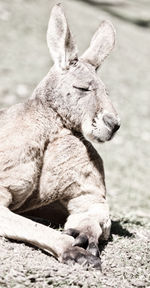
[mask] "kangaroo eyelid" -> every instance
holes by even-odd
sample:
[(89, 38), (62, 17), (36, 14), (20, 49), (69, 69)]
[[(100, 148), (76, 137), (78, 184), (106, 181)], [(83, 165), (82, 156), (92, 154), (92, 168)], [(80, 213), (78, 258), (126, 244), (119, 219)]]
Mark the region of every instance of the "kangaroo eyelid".
[(92, 90), (88, 88), (90, 87), (80, 87), (73, 85), (73, 88), (77, 89), (81, 91), (84, 91), (87, 92)]

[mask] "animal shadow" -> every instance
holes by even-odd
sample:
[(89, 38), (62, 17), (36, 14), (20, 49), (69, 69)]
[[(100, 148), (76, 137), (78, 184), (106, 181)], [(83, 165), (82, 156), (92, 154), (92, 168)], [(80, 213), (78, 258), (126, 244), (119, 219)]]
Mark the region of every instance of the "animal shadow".
[(113, 242), (113, 235), (117, 235), (121, 237), (133, 238), (134, 236), (134, 234), (130, 232), (125, 228), (122, 226), (121, 221), (122, 220), (115, 220), (117, 221), (112, 220), (112, 223), (110, 236), (108, 240), (107, 241), (103, 240), (105, 241), (100, 241), (99, 246), (100, 254), (103, 251), (109, 242)]

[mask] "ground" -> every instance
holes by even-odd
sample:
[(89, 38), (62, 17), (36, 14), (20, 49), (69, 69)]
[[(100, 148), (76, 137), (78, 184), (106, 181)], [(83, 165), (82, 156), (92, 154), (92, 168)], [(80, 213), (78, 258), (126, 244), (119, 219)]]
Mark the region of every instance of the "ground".
[[(148, 0), (126, 1), (126, 5), (113, 6), (100, 4), (98, 0), (78, 1), (65, 0), (64, 5), (72, 30), (78, 43), (80, 54), (87, 47), (92, 35), (101, 20), (106, 18), (111, 20), (116, 28), (117, 36), (116, 48), (100, 70), (101, 77), (109, 89), (111, 98), (119, 113), (122, 124), (117, 136), (109, 143), (103, 145), (101, 154), (104, 160), (109, 203), (111, 209), (112, 227), (111, 236), (108, 243), (101, 243), (102, 272), (84, 268), (78, 265), (71, 267), (57, 262), (54, 258), (31, 246), (0, 238), (0, 255), (1, 259), (0, 272), (0, 287), (36, 287), (40, 288), (47, 287), (87, 287), (110, 288), (150, 287), (150, 217), (149, 208), (150, 198), (149, 194), (150, 180), (150, 172), (149, 149), (150, 135), (149, 131), (150, 123), (150, 100), (149, 91), (150, 75), (149, 71), (150, 61), (150, 4)], [(0, 70), (0, 107), (6, 107), (24, 100), (29, 97), (34, 88), (47, 72), (52, 63), (46, 45), (45, 37), (50, 8), (57, 1), (41, 0), (13, 0), (13, 6), (11, 0), (0, 0), (0, 49), (1, 53)]]

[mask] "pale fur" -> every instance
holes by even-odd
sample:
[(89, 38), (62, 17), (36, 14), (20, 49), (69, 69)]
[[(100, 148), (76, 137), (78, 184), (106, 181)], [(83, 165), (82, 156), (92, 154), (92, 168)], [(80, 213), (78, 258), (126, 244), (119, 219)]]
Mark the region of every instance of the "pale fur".
[[(53, 8), (48, 28), (47, 41), (55, 64), (37, 87), (29, 100), (22, 104), (18, 104), (1, 112), (0, 119), (0, 235), (10, 238), (29, 242), (48, 251), (61, 261), (63, 253), (73, 244), (74, 238), (60, 232), (36, 223), (15, 214), (46, 205), (56, 200), (60, 200), (69, 213), (65, 228), (76, 228), (87, 234), (91, 240), (97, 243), (100, 237), (108, 240), (110, 229), (110, 222), (108, 205), (106, 201), (106, 192), (102, 160), (92, 145), (109, 140), (113, 134), (112, 129), (115, 125), (119, 125), (119, 118), (105, 90), (104, 84), (97, 76), (95, 71), (114, 46), (114, 30), (111, 23), (104, 21), (93, 38), (90, 47), (81, 58), (77, 59), (77, 49), (68, 26), (63, 10), (59, 4)], [(111, 118), (111, 126), (104, 123), (103, 116), (109, 114)]]

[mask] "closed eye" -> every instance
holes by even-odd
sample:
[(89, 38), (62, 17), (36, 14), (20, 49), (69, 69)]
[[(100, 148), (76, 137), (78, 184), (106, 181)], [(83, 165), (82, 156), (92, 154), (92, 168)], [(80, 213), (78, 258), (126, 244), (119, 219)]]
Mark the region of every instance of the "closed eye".
[(90, 87), (78, 87), (74, 85), (73, 84), (73, 88), (77, 89), (81, 91), (86, 92), (90, 91), (92, 90), (88, 88)]
[(109, 96), (109, 92), (108, 88), (105, 88), (106, 95)]

